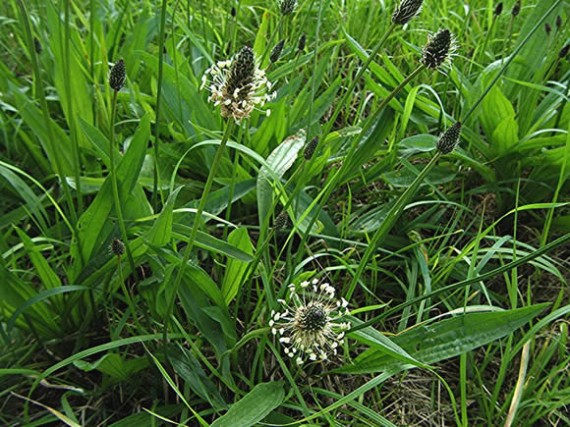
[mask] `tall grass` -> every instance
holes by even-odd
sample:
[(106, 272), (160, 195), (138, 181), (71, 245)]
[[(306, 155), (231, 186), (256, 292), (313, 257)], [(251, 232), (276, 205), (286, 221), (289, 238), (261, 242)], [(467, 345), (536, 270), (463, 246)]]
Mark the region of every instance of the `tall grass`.
[[(564, 425), (570, 423), (566, 408), (570, 403), (568, 324), (570, 110), (568, 106), (568, 2), (561, 0), (506, 2), (441, 2), (397, 1), (279, 0), (177, 2), (68, 0), (60, 2), (8, 0), (0, 12), (0, 190), (2, 194), (0, 222), (0, 425), (184, 425), (241, 426), (266, 425)], [(125, 87), (109, 86), (109, 70), (122, 58), (126, 72)], [(246, 52), (240, 68), (234, 67), (240, 52)]]

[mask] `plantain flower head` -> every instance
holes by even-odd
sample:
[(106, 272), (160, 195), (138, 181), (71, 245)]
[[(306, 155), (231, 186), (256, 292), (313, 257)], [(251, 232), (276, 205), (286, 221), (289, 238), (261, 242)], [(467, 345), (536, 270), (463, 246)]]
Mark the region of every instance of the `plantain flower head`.
[(437, 143), (437, 150), (443, 154), (448, 154), (452, 152), (456, 148), (460, 141), (461, 131), (462, 126), (461, 122), (457, 121), (443, 133)]
[(297, 0), (280, 0), (279, 3), (279, 8), (282, 15), (285, 16), (289, 15), (293, 13), (297, 6)]
[(432, 36), (429, 39), (423, 50), (423, 54), (421, 60), (422, 64), (431, 69), (436, 69), (445, 64), (449, 64), (451, 61), (451, 57), (455, 54), (456, 48), (456, 43), (453, 34), (447, 29), (442, 29)]
[(402, 0), (396, 8), (392, 16), (392, 23), (399, 25), (404, 25), (406, 24), (417, 15), (420, 13), (423, 4), (423, 0)]
[(124, 85), (126, 78), (126, 70), (124, 61), (125, 60), (121, 59), (113, 65), (109, 72), (109, 85), (113, 90), (117, 92), (121, 90)]
[(283, 306), (283, 311), (279, 312), (272, 311), (269, 323), (273, 335), (278, 337), (286, 355), (295, 360), (296, 364), (301, 365), (306, 361), (327, 360), (331, 354), (336, 356), (338, 347), (343, 344), (345, 332), (351, 325), (347, 322), (341, 322), (342, 318), (349, 314), (348, 303), (344, 298), (336, 299), (334, 287), (327, 283), (320, 283), (316, 278), (311, 281), (301, 282), (299, 292), (294, 284), (289, 285), (289, 292), (286, 300), (277, 300)]
[(232, 118), (238, 123), (243, 119), (248, 118), (253, 110), (264, 105), (268, 101), (274, 98), (275, 94), (270, 92), (271, 84), (267, 79), (264, 71), (259, 69), (252, 49), (246, 46), (241, 49), (232, 59), (225, 61), (219, 61), (207, 70), (202, 79), (202, 88), (207, 87), (211, 93), (208, 100), (217, 106), (221, 106), (221, 115), (225, 118)]

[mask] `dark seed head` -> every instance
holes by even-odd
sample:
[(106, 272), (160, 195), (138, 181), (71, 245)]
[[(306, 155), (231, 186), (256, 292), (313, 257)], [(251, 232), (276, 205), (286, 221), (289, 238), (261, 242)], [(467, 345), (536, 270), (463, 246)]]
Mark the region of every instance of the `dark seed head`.
[(280, 10), (281, 14), (285, 16), (293, 13), (297, 5), (297, 0), (281, 0), (280, 3)]
[(307, 161), (311, 159), (318, 145), (319, 139), (318, 137), (315, 137), (305, 146), (304, 151), (304, 157)]
[(560, 15), (558, 15), (555, 22), (557, 29), (560, 29), (562, 26), (562, 19)]
[(237, 12), (235, 8), (236, 7), (232, 7), (230, 11), (231, 16), (234, 17), (236, 16)]
[(281, 55), (284, 46), (285, 40), (280, 40), (274, 47), (271, 52), (270, 56), (270, 60), (273, 64), (274, 63), (278, 61)]
[(41, 53), (43, 49), (40, 41), (38, 38), (34, 37), (34, 48), (37, 54)]
[(450, 31), (446, 29), (438, 31), (428, 42), (423, 51), (422, 64), (429, 68), (433, 69), (437, 68), (445, 62), (449, 57), (452, 45), (452, 36)]
[(511, 12), (512, 16), (515, 17), (519, 15), (521, 8), (521, 0), (517, 0), (514, 4), (512, 9)]
[(400, 4), (396, 8), (392, 16), (392, 23), (399, 25), (404, 25), (407, 23), (419, 13), (423, 3), (423, 0), (402, 0)]
[(299, 41), (298, 46), (298, 50), (302, 52), (303, 51), (304, 51), (306, 43), (306, 35), (303, 33), (300, 38)]
[(570, 44), (566, 44), (560, 51), (559, 54), (559, 58), (562, 59), (566, 57), (570, 51)]
[(438, 151), (443, 154), (448, 154), (452, 152), (459, 143), (462, 124), (458, 121), (445, 131), (438, 141), (437, 146)]
[(280, 230), (278, 229), (283, 229), (287, 227), (289, 223), (289, 218), (287, 212), (284, 210), (279, 213), (279, 215), (275, 218), (274, 223), (274, 228)]
[(109, 75), (109, 84), (112, 89), (118, 92), (124, 85), (126, 77), (126, 72), (125, 65), (123, 59), (120, 59), (111, 69)]
[(499, 2), (496, 6), (494, 10), (494, 16), (497, 17), (502, 14), (503, 8), (503, 3), (501, 2)]
[(247, 96), (249, 87), (253, 82), (255, 70), (255, 58), (253, 50), (249, 47), (245, 45), (240, 51), (233, 60), (231, 66), (227, 83), (224, 90), (228, 96), (233, 95), (237, 89), (238, 96)]
[(326, 325), (328, 321), (328, 317), (326, 311), (322, 305), (317, 303), (318, 304), (310, 304), (304, 308), (300, 315), (299, 321), (301, 329), (308, 332), (314, 332), (322, 330)]
[(552, 30), (551, 26), (549, 25), (551, 24), (545, 23), (544, 28), (547, 35), (551, 35), (550, 34)]
[(125, 250), (125, 246), (123, 242), (122, 241), (118, 239), (114, 239), (111, 243), (111, 251), (115, 256), (119, 257), (124, 254)]

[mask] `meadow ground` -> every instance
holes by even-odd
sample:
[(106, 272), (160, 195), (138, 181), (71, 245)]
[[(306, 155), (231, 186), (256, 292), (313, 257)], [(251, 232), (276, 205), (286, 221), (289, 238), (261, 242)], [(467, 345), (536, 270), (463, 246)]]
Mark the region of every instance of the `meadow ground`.
[(0, 423), (9, 426), (307, 426), (570, 426), (569, 322), (570, 210), (570, 47), (569, 2), (565, 0), (199, 0), (5, 0), (0, 7)]

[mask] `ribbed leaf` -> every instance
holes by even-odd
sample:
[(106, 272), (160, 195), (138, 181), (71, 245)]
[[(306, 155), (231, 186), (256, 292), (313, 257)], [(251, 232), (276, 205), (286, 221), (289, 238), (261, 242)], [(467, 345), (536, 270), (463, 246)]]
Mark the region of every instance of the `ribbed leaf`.
[(161, 213), (151, 228), (145, 236), (148, 243), (155, 246), (162, 246), (166, 244), (170, 241), (172, 235), (173, 217), (173, 210), (178, 194), (182, 187), (180, 187), (171, 193)]
[(280, 406), (284, 397), (283, 382), (259, 383), (253, 390), (232, 406), (226, 414), (210, 425), (213, 427), (247, 427), (252, 426), (261, 421), (274, 409)]
[(260, 223), (262, 223), (270, 211), (273, 200), (273, 181), (282, 177), (295, 161), (299, 152), (303, 147), (306, 140), (306, 136), (303, 129), (296, 134), (287, 138), (276, 148), (272, 152), (267, 159), (267, 166), (262, 166), (259, 172), (257, 183), (258, 209)]
[[(113, 223), (108, 219), (113, 210), (113, 203), (111, 181), (108, 177), (92, 203), (78, 221), (78, 241), (71, 247), (74, 257), (77, 261), (81, 253), (85, 260), (89, 261), (96, 250), (100, 248), (103, 243), (107, 241), (113, 230)], [(144, 115), (125, 155), (117, 167), (117, 175), (119, 183), (119, 190), (122, 200), (129, 199), (131, 195), (141, 194), (134, 191), (144, 159), (148, 140), (150, 136), (150, 115)], [(78, 263), (76, 263), (72, 280), (79, 274)], [(126, 216), (132, 218), (132, 209), (125, 209)], [(140, 207), (140, 202), (133, 206), (133, 208)]]
[[(511, 310), (476, 313), (471, 313), (440, 321), (433, 324), (417, 326), (393, 338), (392, 341), (406, 351), (413, 357), (426, 364), (430, 364), (454, 357), (497, 340), (510, 334), (527, 323), (543, 311), (547, 304), (542, 304)], [(385, 352), (371, 349), (359, 356), (352, 365), (339, 369), (339, 372), (348, 373), (372, 373), (396, 369), (403, 366), (402, 362), (397, 361), (390, 355)]]
[[(235, 259), (229, 259), (225, 271), (224, 278), (222, 284), (222, 291), (226, 304), (229, 304), (237, 294), (245, 278), (245, 274), (247, 270), (248, 262)], [(253, 247), (246, 228), (240, 228), (233, 231), (228, 237), (228, 243), (251, 255), (253, 254)]]

